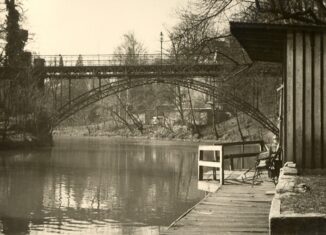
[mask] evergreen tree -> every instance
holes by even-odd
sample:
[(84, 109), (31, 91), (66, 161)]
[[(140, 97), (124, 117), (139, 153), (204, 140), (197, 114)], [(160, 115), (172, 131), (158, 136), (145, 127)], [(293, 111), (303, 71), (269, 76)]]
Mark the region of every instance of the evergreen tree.
[(16, 5), (15, 0), (5, 0), (6, 8), (8, 12), (6, 20), (6, 47), (5, 45), (6, 60), (5, 64), (8, 66), (22, 66), (23, 61), (24, 49), (26, 43), (28, 39), (28, 31), (20, 28), (20, 23), (19, 25), (20, 18), (20, 14), (18, 10)]

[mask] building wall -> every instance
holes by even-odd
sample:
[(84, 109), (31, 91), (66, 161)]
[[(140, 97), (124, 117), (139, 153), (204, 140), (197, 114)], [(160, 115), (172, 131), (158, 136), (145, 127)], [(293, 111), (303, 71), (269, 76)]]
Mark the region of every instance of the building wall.
[(326, 88), (325, 74), (326, 62), (326, 33), (306, 32), (288, 32), (287, 37), (285, 82), (285, 91), (284, 142), (285, 147), (284, 158), (285, 161), (292, 161), (296, 162), (299, 168), (326, 168), (326, 100), (325, 96)]

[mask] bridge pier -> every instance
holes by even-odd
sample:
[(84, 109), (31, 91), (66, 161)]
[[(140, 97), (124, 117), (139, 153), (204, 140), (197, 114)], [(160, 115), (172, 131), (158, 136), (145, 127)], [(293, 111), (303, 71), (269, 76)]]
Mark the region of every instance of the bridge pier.
[(34, 69), (33, 73), (34, 79), (37, 79), (37, 86), (40, 90), (44, 90), (44, 79), (46, 76), (46, 72), (44, 70), (45, 64), (45, 60), (40, 58), (36, 58), (35, 60), (34, 58)]

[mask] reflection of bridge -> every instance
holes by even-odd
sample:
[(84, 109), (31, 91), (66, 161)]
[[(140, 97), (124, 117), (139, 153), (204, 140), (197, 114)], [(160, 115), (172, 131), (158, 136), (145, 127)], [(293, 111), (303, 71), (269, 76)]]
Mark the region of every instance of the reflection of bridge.
[[(40, 73), (43, 79), (48, 80), (66, 80), (69, 82), (68, 86), (68, 101), (59, 108), (54, 118), (54, 125), (57, 125), (82, 109), (106, 97), (132, 88), (155, 83), (163, 83), (181, 86), (195, 90), (211, 96), (217, 98), (219, 102), (225, 103), (245, 113), (260, 123), (266, 128), (276, 134), (278, 133), (278, 127), (257, 109), (242, 99), (231, 94), (221, 86), (209, 83), (199, 78), (212, 78), (220, 83), (223, 82), (223, 72), (225, 68), (233, 66), (218, 59), (215, 55), (199, 56), (193, 55), (188, 57), (180, 55), (178, 58), (153, 54), (133, 55), (117, 55), (74, 55), (40, 56), (34, 58), (34, 72)], [(98, 86), (76, 97), (72, 97), (71, 90), (73, 79), (98, 79)]]

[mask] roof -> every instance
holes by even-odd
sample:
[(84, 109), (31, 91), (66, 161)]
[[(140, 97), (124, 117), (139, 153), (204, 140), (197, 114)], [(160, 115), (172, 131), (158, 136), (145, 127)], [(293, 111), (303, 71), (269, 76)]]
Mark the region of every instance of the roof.
[(230, 26), (231, 32), (237, 39), (242, 46), (247, 52), (252, 61), (282, 62), (285, 56), (286, 36), (287, 32), (299, 32), (297, 31), (306, 32), (326, 32), (326, 26), (308, 25), (298, 24), (294, 25), (284, 24), (253, 23), (235, 22), (230, 22)]

